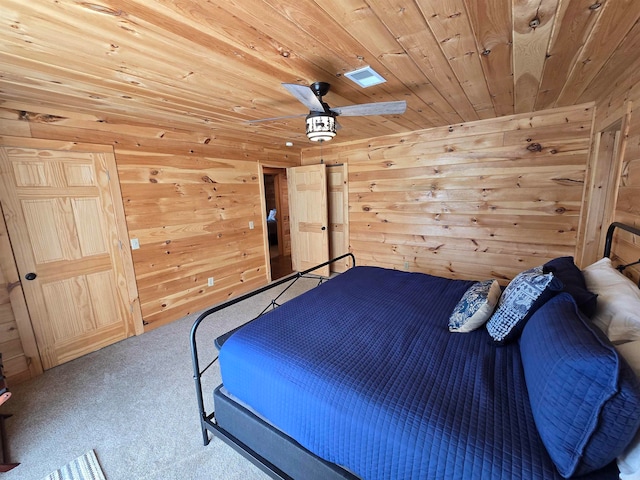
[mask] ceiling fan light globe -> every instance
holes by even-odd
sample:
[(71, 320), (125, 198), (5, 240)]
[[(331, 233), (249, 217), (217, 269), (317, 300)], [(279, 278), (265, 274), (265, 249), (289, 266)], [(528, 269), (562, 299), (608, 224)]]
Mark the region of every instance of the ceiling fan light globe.
[(312, 112), (306, 119), (306, 134), (310, 141), (330, 141), (336, 134), (336, 125), (335, 116), (319, 113)]

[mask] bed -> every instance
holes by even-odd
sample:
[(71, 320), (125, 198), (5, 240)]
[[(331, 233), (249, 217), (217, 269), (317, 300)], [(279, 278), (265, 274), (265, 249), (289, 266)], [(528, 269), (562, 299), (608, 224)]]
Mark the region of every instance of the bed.
[[(592, 479), (616, 479), (636, 453), (628, 454), (640, 425), (640, 388), (637, 375), (603, 331), (617, 322), (608, 317), (601, 326), (588, 318), (596, 313), (596, 295), (585, 286), (584, 276), (567, 256), (518, 275), (503, 292), (494, 281), (466, 281), (357, 265), (349, 253), (353, 267), (328, 281), (320, 278), (315, 288), (281, 305), (275, 299), (257, 318), (215, 340), (208, 338), (203, 342), (218, 349), (222, 384), (213, 391), (215, 412), (206, 412), (202, 378), (216, 359), (202, 369), (196, 331), (214, 313), (254, 295), (313, 274), (315, 267), (203, 312), (191, 328), (191, 343), (195, 382), (204, 444), (209, 443), (210, 433), (231, 445), (273, 478), (327, 479), (438, 478), (512, 478), (557, 479), (575, 476)], [(614, 228), (640, 234), (635, 228), (614, 223), (609, 230), (605, 258), (609, 257)]]

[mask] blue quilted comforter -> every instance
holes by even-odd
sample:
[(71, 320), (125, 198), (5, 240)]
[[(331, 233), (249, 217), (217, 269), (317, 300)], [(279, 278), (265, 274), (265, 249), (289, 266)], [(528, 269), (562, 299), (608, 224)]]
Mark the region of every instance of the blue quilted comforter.
[(223, 381), (228, 391), (318, 456), (347, 468), (363, 479), (434, 479), (509, 478), (553, 479), (560, 478), (539, 437), (532, 417), (517, 343), (496, 348), (484, 328), (465, 334), (448, 332), (448, 316), (471, 282), (369, 267), (355, 267), (242, 328), (228, 339), (219, 353)]

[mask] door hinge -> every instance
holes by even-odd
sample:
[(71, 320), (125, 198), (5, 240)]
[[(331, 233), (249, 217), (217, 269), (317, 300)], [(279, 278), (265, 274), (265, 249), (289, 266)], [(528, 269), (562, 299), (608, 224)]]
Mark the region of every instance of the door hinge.
[(108, 181), (110, 182), (111, 178), (110, 177), (110, 171), (108, 170), (106, 170), (106, 173)]

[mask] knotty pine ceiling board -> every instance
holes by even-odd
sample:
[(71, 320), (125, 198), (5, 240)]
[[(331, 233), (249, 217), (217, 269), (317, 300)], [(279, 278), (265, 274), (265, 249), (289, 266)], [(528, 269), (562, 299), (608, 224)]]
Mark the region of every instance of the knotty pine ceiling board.
[[(0, 108), (19, 110), (19, 105), (37, 105), (38, 109), (19, 116), (20, 121), (57, 123), (69, 129), (100, 125), (101, 131), (122, 131), (122, 125), (135, 125), (142, 136), (156, 131), (199, 142), (233, 141), (247, 148), (249, 142), (268, 149), (282, 149), (286, 140), (294, 141), (298, 147), (311, 145), (304, 134), (306, 109), (279, 84), (327, 81), (333, 86), (324, 99), (331, 107), (382, 101), (407, 100), (408, 108), (404, 115), (339, 118), (342, 127), (333, 142), (343, 142), (562, 106), (606, 98), (611, 84), (622, 82), (640, 68), (638, 49), (640, 2), (636, 0), (258, 0), (231, 1), (213, 0), (4, 0), (0, 4)], [(343, 76), (346, 72), (369, 64), (387, 79), (387, 83), (362, 89)], [(76, 112), (81, 125), (54, 112)], [(278, 121), (249, 124), (248, 120), (286, 116)]]

